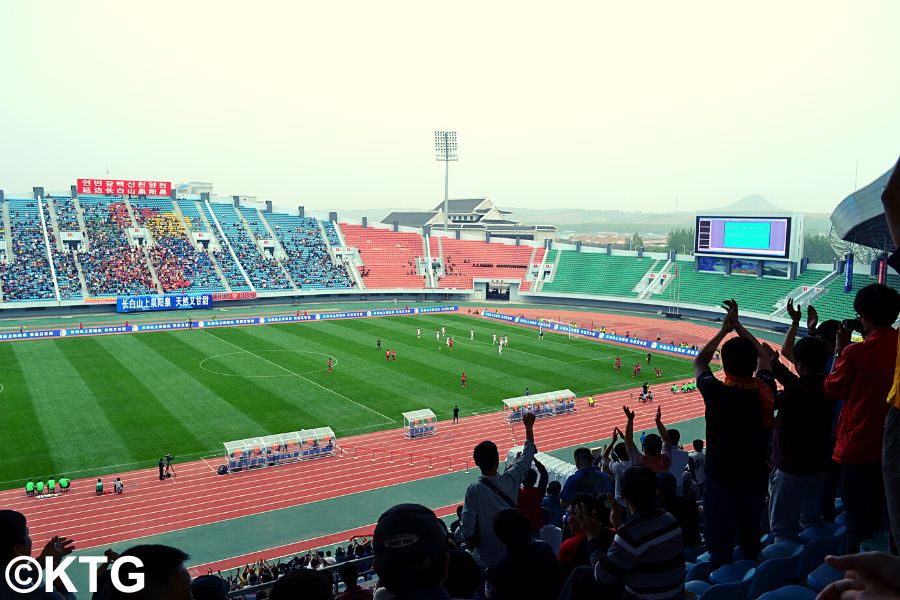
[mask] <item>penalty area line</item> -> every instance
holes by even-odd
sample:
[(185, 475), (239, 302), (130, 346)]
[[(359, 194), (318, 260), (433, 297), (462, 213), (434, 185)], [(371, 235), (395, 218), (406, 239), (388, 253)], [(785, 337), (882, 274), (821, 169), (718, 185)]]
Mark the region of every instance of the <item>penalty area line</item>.
[(376, 410), (362, 404), (344, 395), (318, 383), (304, 376), (239, 346), (225, 339), (219, 337), (204, 329), (202, 331), (208, 335), (237, 349), (285, 371), (293, 375), (330, 393), (346, 400), (357, 406), (380, 416), (391, 423), (396, 422), (386, 415)]

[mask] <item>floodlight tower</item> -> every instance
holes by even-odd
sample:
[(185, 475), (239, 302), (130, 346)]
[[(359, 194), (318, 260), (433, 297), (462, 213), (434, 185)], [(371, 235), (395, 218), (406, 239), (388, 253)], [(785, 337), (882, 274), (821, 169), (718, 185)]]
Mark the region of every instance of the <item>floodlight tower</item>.
[(445, 182), (444, 205), (444, 231), (448, 231), (449, 185), (449, 162), (458, 160), (457, 147), (457, 135), (455, 131), (435, 131), (435, 144), (436, 160), (445, 162)]

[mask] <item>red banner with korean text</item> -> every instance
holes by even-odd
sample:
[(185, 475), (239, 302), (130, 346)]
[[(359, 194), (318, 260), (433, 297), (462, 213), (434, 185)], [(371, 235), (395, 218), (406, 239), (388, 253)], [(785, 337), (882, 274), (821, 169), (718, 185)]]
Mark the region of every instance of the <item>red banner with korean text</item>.
[(77, 179), (77, 189), (79, 194), (135, 195), (168, 196), (172, 188), (171, 182), (165, 181), (123, 180), (93, 179)]
[(257, 296), (256, 292), (213, 292), (213, 299), (215, 302), (255, 299)]

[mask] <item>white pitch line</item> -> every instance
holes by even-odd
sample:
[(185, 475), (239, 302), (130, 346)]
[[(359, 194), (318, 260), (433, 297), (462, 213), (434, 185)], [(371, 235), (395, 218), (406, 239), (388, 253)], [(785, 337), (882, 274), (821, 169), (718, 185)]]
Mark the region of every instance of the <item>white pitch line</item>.
[(369, 407), (357, 402), (342, 394), (322, 385), (278, 364), (241, 347), (225, 339), (219, 337), (204, 329), (200, 330), (214, 338), (229, 345), (281, 369), (322, 389), (346, 400), (362, 408), (380, 416), (385, 419), (390, 423), (396, 422), (386, 415)]

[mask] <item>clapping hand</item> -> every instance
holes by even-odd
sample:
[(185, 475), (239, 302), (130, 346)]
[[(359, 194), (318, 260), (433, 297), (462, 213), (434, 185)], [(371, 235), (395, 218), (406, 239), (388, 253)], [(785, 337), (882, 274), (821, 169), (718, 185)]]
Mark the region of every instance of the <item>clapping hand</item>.
[(788, 299), (786, 310), (791, 319), (793, 324), (798, 324), (802, 316), (801, 310), (799, 306), (795, 308), (793, 304), (793, 299)]
[(723, 320), (722, 329), (727, 332), (733, 331), (738, 324), (738, 303), (733, 299), (729, 300), (724, 300), (721, 306), (727, 310), (726, 315)]
[(816, 335), (816, 330), (818, 323), (818, 315), (816, 309), (810, 304), (807, 308), (807, 329), (809, 335)]
[(763, 343), (762, 346), (764, 350), (767, 354), (770, 360), (773, 364), (778, 361), (780, 356), (779, 352), (766, 343)]
[(628, 420), (631, 421), (633, 420), (635, 416), (635, 412), (630, 410), (627, 406), (623, 406), (623, 410)]
[(592, 539), (598, 536), (601, 529), (601, 523), (595, 511), (588, 512), (583, 505), (574, 505), (572, 512), (571, 517), (576, 523), (579, 529), (585, 534), (588, 539)]

